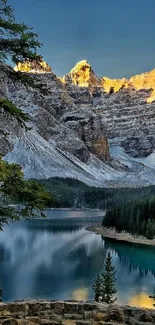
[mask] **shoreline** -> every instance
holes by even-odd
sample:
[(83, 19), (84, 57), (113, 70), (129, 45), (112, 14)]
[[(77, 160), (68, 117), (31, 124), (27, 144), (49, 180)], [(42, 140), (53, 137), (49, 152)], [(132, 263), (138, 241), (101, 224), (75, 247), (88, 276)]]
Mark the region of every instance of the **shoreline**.
[(146, 246), (150, 246), (155, 247), (155, 239), (151, 240), (146, 238), (147, 237), (135, 236), (134, 236), (128, 233), (122, 232), (118, 233), (115, 229), (109, 228), (109, 229), (105, 227), (99, 226), (91, 226), (86, 228), (87, 231), (93, 232), (106, 238), (120, 242), (122, 242), (140, 245)]
[(99, 209), (95, 208), (97, 209), (87, 208), (47, 208), (44, 210), (57, 211), (95, 211), (100, 212), (101, 211), (105, 212), (105, 210)]

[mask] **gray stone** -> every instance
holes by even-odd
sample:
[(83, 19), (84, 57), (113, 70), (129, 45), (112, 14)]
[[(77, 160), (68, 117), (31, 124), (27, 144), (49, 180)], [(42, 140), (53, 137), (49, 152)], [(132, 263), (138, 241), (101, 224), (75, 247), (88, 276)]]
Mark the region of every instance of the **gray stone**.
[[(5, 304), (0, 304), (1, 313), (0, 316), (0, 324), (11, 325), (33, 325), (35, 324), (50, 325), (103, 325), (107, 324), (112, 325), (119, 324), (126, 325), (124, 324), (133, 325), (148, 325), (155, 324), (155, 311), (153, 308), (152, 310), (125, 306), (122, 307), (118, 305), (107, 305), (100, 303), (81, 302), (71, 301), (67, 302), (59, 301), (28, 301), (24, 302), (17, 302)], [(28, 313), (32, 315), (27, 315), (27, 309), (29, 306)], [(39, 315), (35, 316), (37, 312)], [(59, 313), (57, 314), (58, 309), (59, 309)], [(17, 314), (18, 316), (12, 317)]]
[(144, 322), (155, 323), (155, 322), (150, 312), (146, 310), (142, 310), (144, 311), (141, 311), (138, 317), (139, 321)]
[(83, 319), (83, 315), (79, 314), (74, 314), (76, 313), (72, 314), (68, 314), (64, 313), (64, 318), (69, 319), (79, 320)]
[(75, 312), (77, 312), (77, 304), (73, 302), (65, 302), (64, 305), (64, 313), (68, 313), (71, 314)]
[(84, 308), (83, 303), (77, 303), (77, 305), (78, 313), (82, 313), (83, 315)]
[(31, 316), (30, 317), (26, 317), (25, 323), (27, 321), (37, 324), (41, 323), (40, 322), (40, 317), (33, 316), (35, 317)]
[(27, 316), (39, 316), (40, 312), (40, 306), (39, 302), (35, 301), (31, 301), (33, 302), (29, 302), (28, 305), (29, 308), (28, 309)]
[(86, 311), (90, 311), (96, 309), (96, 305), (93, 303), (84, 303), (84, 310)]
[(8, 318), (10, 319), (2, 320), (0, 324), (5, 325), (18, 325), (18, 321), (13, 318)]
[(60, 325), (60, 323), (58, 322), (46, 319), (42, 319), (41, 321), (40, 319), (40, 325)]
[(90, 321), (82, 320), (77, 320), (76, 323), (76, 325), (90, 325), (92, 323)]
[[(114, 155), (110, 160), (109, 147), (109, 141), (112, 148), (114, 146), (123, 148), (128, 155), (132, 157), (144, 158), (151, 154), (155, 148), (155, 102), (153, 97), (151, 102), (152, 88), (155, 89), (155, 75), (154, 70), (150, 72), (131, 79), (113, 80), (105, 78), (101, 78), (96, 75), (88, 62), (84, 61), (77, 67), (72, 69), (70, 73), (60, 79), (51, 71), (48, 73), (38, 73), (38, 69), (32, 70), (38, 74), (31, 74), (35, 79), (38, 84), (45, 84), (44, 88), (48, 88), (48, 93), (42, 95), (38, 90), (27, 87), (18, 82), (13, 82), (7, 74), (0, 72), (0, 97), (8, 97), (18, 107), (23, 109), (29, 114), (30, 122), (36, 132), (36, 136), (40, 139), (39, 143), (36, 142), (36, 147), (28, 139), (14, 119), (11, 120), (2, 115), (0, 121), (0, 130), (12, 135), (7, 138), (0, 136), (0, 154), (5, 155), (14, 149), (14, 137), (20, 138), (21, 149), (23, 149), (23, 143), (26, 152), (24, 157), (20, 154), (12, 156), (12, 160), (16, 156), (17, 162), (27, 169), (27, 167), (31, 170), (34, 178), (59, 176), (62, 169), (62, 165), (58, 163), (58, 153), (60, 154), (59, 159), (64, 160), (69, 167), (66, 171), (67, 177), (74, 177), (87, 183), (92, 185), (92, 180), (97, 182), (97, 186), (134, 186), (155, 184), (155, 176), (154, 170), (151, 166), (147, 167), (143, 163), (128, 159), (124, 161), (120, 155)], [(100, 171), (101, 181), (92, 173), (86, 171), (89, 164), (91, 170)], [(48, 171), (50, 165), (54, 166), (53, 170)], [(41, 168), (45, 161), (47, 162), (44, 169)], [(136, 85), (137, 80), (140, 85), (137, 89)], [(116, 178), (118, 170), (121, 173)], [(107, 180), (107, 173), (111, 176)], [(48, 156), (43, 160), (45, 153)], [(40, 154), (38, 162), (38, 150)], [(30, 152), (34, 153), (31, 157)], [(47, 174), (43, 173), (48, 170)], [(76, 171), (80, 169), (79, 173)]]

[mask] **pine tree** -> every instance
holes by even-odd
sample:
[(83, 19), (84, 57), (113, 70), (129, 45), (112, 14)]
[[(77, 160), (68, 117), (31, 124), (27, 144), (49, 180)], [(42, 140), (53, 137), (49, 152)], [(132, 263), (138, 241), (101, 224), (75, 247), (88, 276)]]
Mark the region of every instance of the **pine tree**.
[(143, 221), (141, 225), (140, 233), (142, 236), (146, 236), (146, 230), (147, 224), (146, 220), (143, 220)]
[(115, 287), (115, 281), (116, 281), (115, 277), (115, 273), (116, 273), (114, 268), (112, 265), (112, 259), (110, 254), (109, 251), (105, 261), (104, 271), (101, 274), (101, 292), (102, 302), (104, 302), (108, 304), (113, 303), (118, 299), (113, 297), (116, 294), (117, 290)]
[(0, 287), (0, 303), (2, 301), (3, 291)]
[(98, 275), (95, 280), (94, 282), (93, 289), (95, 294), (94, 299), (96, 302), (99, 302), (99, 299), (101, 295), (101, 279), (99, 275)]
[(136, 220), (135, 231), (137, 234), (140, 233), (140, 211), (139, 207), (138, 207), (136, 215)]
[(154, 223), (150, 220), (152, 219), (148, 219), (146, 230), (146, 238), (147, 238), (152, 240), (154, 237)]
[[(11, 80), (15, 81), (19, 80), (26, 85), (35, 86), (35, 79), (25, 74), (15, 71), (4, 62), (9, 59), (16, 64), (18, 61), (33, 60), (40, 60), (41, 58), (37, 53), (38, 48), (40, 48), (41, 44), (38, 40), (38, 35), (34, 33), (32, 28), (23, 23), (17, 23), (14, 16), (14, 11), (11, 5), (9, 5), (8, 0), (0, 0), (0, 61), (1, 83), (6, 76), (11, 77)], [(10, 165), (3, 161), (0, 156), (0, 184), (1, 182), (0, 191), (0, 229), (9, 218), (16, 220), (21, 216), (25, 217), (32, 216), (34, 211), (41, 212), (43, 217), (42, 211), (51, 199), (51, 196), (36, 182), (24, 180), (24, 176), (19, 165), (11, 164)], [(0, 119), (2, 118), (6, 120), (9, 118), (13, 118), (19, 123), (20, 127), (23, 127), (27, 130), (26, 122), (29, 120), (28, 115), (18, 108), (9, 100), (5, 98), (0, 98)], [(10, 200), (14, 200), (16, 204), (19, 202), (23, 208), (21, 212), (9, 207)], [(7, 136), (3, 130), (0, 130), (0, 137)]]
[(0, 60), (5, 60), (9, 58), (15, 63), (28, 59), (32, 60), (36, 59), (37, 55), (37, 48), (42, 46), (38, 39), (38, 35), (33, 32), (33, 28), (29, 27), (23, 23), (17, 23), (14, 16), (14, 10), (10, 4), (9, 6), (8, 0), (0, 0)]
[[(24, 85), (28, 85), (32, 87), (37, 88), (43, 93), (47, 93), (47, 89), (40, 83), (38, 84), (34, 78), (26, 74), (19, 71), (15, 71), (5, 64), (3, 63), (9, 59), (14, 63), (22, 62), (27, 60), (32, 61), (34, 60), (40, 62), (42, 58), (37, 52), (42, 45), (38, 39), (38, 35), (34, 32), (32, 28), (23, 23), (18, 23), (15, 19), (13, 6), (9, 5), (8, 0), (0, 0), (0, 71), (4, 73), (9, 77), (16, 82), (17, 81), (21, 81)], [(7, 102), (5, 102), (5, 110), (6, 106)], [(0, 108), (0, 114), (1, 112), (1, 106)], [(18, 118), (18, 112), (17, 115)]]
[(133, 203), (130, 209), (130, 213), (129, 222), (128, 228), (129, 232), (133, 232), (134, 226), (134, 216), (135, 210), (134, 209), (134, 205)]

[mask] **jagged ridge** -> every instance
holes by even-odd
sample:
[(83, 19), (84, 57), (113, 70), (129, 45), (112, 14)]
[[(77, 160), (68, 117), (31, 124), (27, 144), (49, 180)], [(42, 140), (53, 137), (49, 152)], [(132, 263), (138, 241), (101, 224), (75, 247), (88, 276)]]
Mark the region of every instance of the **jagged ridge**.
[[(55, 176), (72, 177), (82, 180), (90, 185), (103, 186), (131, 186), (155, 184), (154, 161), (155, 134), (154, 129), (155, 120), (154, 109), (154, 103), (148, 103), (148, 99), (152, 94), (150, 87), (153, 83), (153, 76), (154, 72), (142, 75), (138, 84), (137, 77), (132, 83), (126, 79), (111, 81), (105, 78), (100, 78), (96, 75), (88, 62), (84, 60), (77, 64), (68, 75), (59, 79), (50, 69), (50, 73), (39, 67), (35, 70), (35, 63), (28, 64), (29, 72), (38, 78), (38, 82), (43, 82), (49, 90), (49, 95), (41, 96), (37, 90), (27, 89), (19, 83), (14, 84), (7, 76), (2, 76), (0, 89), (3, 96), (9, 98), (19, 107), (28, 112), (31, 120), (30, 124), (33, 128), (33, 134), (23, 134), (14, 121), (7, 123), (0, 121), (0, 127), (11, 132), (11, 137), (6, 142), (6, 147), (4, 151), (4, 139), (0, 141), (0, 149), (5, 153), (5, 160), (18, 162), (23, 166), (26, 177), (42, 178)], [(103, 84), (103, 79), (107, 82), (109, 92)], [(146, 89), (136, 89), (146, 86)], [(150, 83), (148, 77), (152, 75)], [(123, 84), (128, 82), (128, 87)]]

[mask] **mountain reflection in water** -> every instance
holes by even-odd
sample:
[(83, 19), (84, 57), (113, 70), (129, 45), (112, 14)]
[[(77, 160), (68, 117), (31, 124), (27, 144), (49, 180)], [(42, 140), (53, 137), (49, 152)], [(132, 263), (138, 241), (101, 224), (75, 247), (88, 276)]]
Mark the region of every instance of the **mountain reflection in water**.
[(117, 296), (119, 303), (148, 307), (152, 306), (153, 301), (149, 299), (149, 295), (155, 293), (155, 265), (154, 261), (155, 255), (155, 250), (153, 249), (123, 244), (102, 239), (100, 236), (85, 230), (86, 226), (101, 221), (103, 212), (81, 211), (48, 211), (48, 219), (42, 220), (29, 220), (11, 224), (5, 227), (4, 231), (0, 233), (0, 253), (2, 260), (0, 267), (0, 283), (4, 291), (4, 300), (29, 299), (93, 299), (93, 294), (92, 287), (93, 281), (97, 274), (102, 271), (105, 257), (108, 250), (112, 253), (113, 263), (117, 272), (116, 276), (117, 280), (116, 283), (118, 290)]

